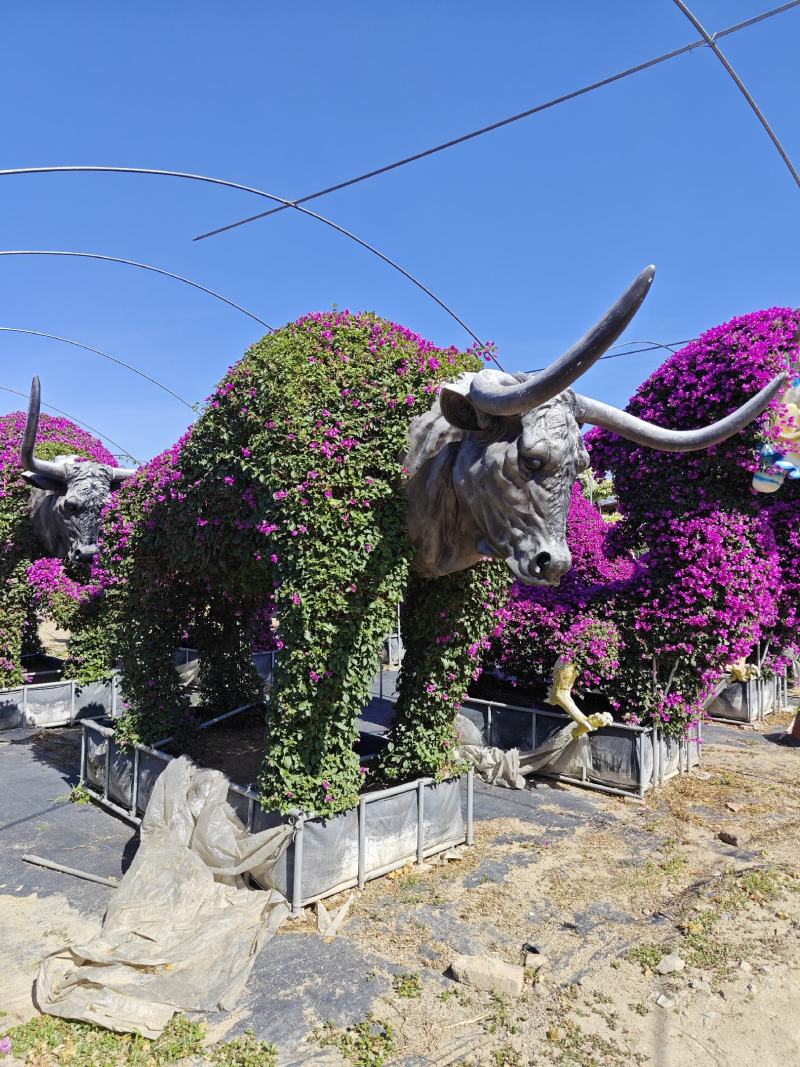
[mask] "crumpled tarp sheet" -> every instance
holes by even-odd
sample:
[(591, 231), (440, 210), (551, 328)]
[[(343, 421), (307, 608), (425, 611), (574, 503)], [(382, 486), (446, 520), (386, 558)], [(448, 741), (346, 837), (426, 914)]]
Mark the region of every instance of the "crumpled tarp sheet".
[(285, 824), (249, 835), (226, 801), (228, 781), (221, 772), (197, 767), (183, 756), (169, 763), (154, 785), (141, 827), (141, 845), (110, 902), (100, 932), (89, 942), (66, 947), (42, 961), (36, 985), (36, 1000), (42, 1012), (97, 1024), (112, 1030), (157, 1037), (175, 1012), (229, 1010), (236, 1004), (258, 953), (291, 911), (285, 897), (274, 889), (246, 889), (244, 874), (251, 873), (261, 884), (270, 885), (270, 871), (290, 841), (293, 829)]
[(201, 663), (199, 657), (184, 664), (177, 664), (175, 669), (180, 679), (181, 686), (186, 689), (193, 689), (197, 687), (200, 671)]
[(571, 722), (555, 732), (533, 752), (522, 755), (517, 748), (507, 750), (485, 745), (482, 731), (472, 720), (459, 713), (456, 717), (456, 729), (460, 738), (459, 755), (472, 765), (480, 777), (488, 784), (510, 788), (525, 789), (527, 776), (546, 769), (550, 772), (580, 777), (582, 769), (590, 770), (591, 765), (591, 750), (587, 735), (575, 740), (572, 735), (576, 724)]

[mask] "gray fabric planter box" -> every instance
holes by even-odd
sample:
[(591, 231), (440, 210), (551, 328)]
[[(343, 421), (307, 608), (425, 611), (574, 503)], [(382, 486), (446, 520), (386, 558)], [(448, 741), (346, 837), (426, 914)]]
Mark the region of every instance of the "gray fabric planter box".
[[(295, 826), (295, 836), (273, 872), (273, 884), (290, 900), (294, 915), (309, 904), (355, 886), (363, 887), (366, 882), (414, 861), (421, 863), (424, 859), (463, 843), (472, 844), (473, 779), (471, 770), (466, 777), (466, 817), (462, 812), (461, 778), (438, 782), (426, 777), (403, 785), (362, 795), (358, 805), (325, 820), (299, 812), (287, 815), (262, 810), (256, 793), (231, 782), (227, 799), (247, 828), (254, 832), (288, 821)], [(173, 757), (147, 745), (124, 747), (117, 744), (112, 727), (87, 720), (82, 723), (81, 780), (99, 803), (136, 824), (140, 822), (155, 781)]]
[[(267, 651), (265, 652), (256, 652), (252, 654), (252, 662), (265, 684), (271, 684), (275, 663), (276, 651)], [(176, 667), (185, 667), (200, 660), (201, 656), (199, 650), (187, 647), (181, 647), (175, 650), (174, 656)]]
[(78, 685), (75, 681), (58, 681), (25, 685), (9, 689), (0, 690), (0, 731), (21, 727), (49, 727), (69, 725), (86, 718), (114, 717), (117, 711), (118, 695), (117, 678)]
[[(616, 723), (587, 735), (589, 750), (588, 766), (575, 776), (543, 770), (538, 774), (603, 792), (641, 797), (650, 789), (679, 773), (686, 773), (699, 764), (701, 740), (698, 727), (698, 737), (690, 739), (676, 738), (657, 728)], [(526, 707), (467, 697), (459, 710), (482, 730), (485, 744), (505, 749), (517, 748), (522, 752), (536, 751), (551, 735), (571, 721), (567, 715), (548, 707)]]
[(716, 720), (740, 723), (747, 723), (759, 721), (774, 711), (779, 702), (779, 680), (774, 675), (764, 679), (752, 679), (747, 682), (733, 682), (722, 690), (708, 705), (706, 710), (711, 718)]

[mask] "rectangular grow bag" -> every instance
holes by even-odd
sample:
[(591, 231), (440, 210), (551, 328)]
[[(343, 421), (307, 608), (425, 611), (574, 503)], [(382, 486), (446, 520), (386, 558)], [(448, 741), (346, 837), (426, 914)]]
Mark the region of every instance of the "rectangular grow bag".
[(757, 722), (773, 712), (780, 701), (781, 680), (773, 676), (763, 679), (752, 679), (746, 682), (732, 682), (710, 701), (706, 709), (710, 717), (716, 720), (725, 722), (746, 723)]
[[(271, 883), (291, 901), (293, 914), (298, 914), (302, 907), (352, 887), (363, 888), (366, 882), (415, 861), (420, 863), (427, 858), (462, 843), (472, 844), (473, 780), (471, 769), (466, 776), (466, 820), (462, 811), (461, 778), (438, 782), (428, 777), (388, 789), (361, 794), (358, 805), (329, 818), (318, 818), (301, 812), (285, 815), (262, 809), (257, 793), (231, 782), (227, 799), (247, 828), (253, 833), (289, 821), (295, 828), (294, 838), (273, 871)], [(145, 745), (123, 747), (116, 742), (111, 726), (83, 720), (80, 779), (99, 803), (134, 823), (140, 823), (156, 778), (174, 757)]]
[(86, 718), (100, 719), (116, 715), (119, 697), (117, 676), (110, 679), (81, 684), (71, 680), (31, 684), (0, 690), (0, 730), (22, 727), (49, 727), (70, 725)]
[[(603, 792), (641, 797), (650, 789), (677, 774), (687, 772), (699, 764), (701, 739), (699, 724), (697, 736), (691, 739), (675, 737), (658, 728), (616, 723), (586, 735), (589, 743), (588, 766), (575, 776), (542, 770), (537, 774)], [(466, 697), (460, 711), (482, 730), (485, 744), (503, 749), (517, 748), (522, 752), (536, 751), (553, 734), (572, 720), (562, 712), (539, 706), (520, 706)]]

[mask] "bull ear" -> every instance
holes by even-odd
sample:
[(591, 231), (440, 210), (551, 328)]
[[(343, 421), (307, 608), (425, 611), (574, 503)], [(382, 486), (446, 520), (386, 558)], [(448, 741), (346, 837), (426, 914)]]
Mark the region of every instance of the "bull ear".
[[(472, 383), (476, 375), (467, 371), (455, 381), (443, 383), (439, 393), (439, 401), (440, 409), (446, 421), (456, 428), (466, 432), (474, 430), (495, 431), (503, 420), (499, 417), (484, 411), (474, 403), (471, 393)], [(504, 382), (516, 383), (516, 379), (504, 372), (494, 372)], [(493, 372), (482, 372), (491, 375)]]
[(439, 402), (441, 411), (446, 421), (458, 429), (468, 431), (479, 429), (480, 425), (478, 412), (467, 393), (462, 392), (457, 385), (443, 385), (439, 394)]
[(20, 472), (20, 477), (24, 479), (30, 484), (38, 489), (60, 492), (64, 492), (64, 483), (61, 479), (53, 478), (43, 474), (26, 470)]

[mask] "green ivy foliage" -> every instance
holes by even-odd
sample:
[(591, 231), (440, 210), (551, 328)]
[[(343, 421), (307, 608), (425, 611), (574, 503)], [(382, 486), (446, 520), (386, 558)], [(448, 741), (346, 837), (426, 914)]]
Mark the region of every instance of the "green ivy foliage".
[(204, 660), (202, 683), (206, 703), (221, 711), (252, 698), (255, 685), (247, 637), (258, 611), (273, 596), (280, 626), (278, 667), (266, 714), (266, 751), (260, 782), (263, 805), (283, 810), (297, 807), (328, 815), (355, 803), (365, 773), (354, 750), (358, 715), (368, 700), (382, 639), (393, 627), (397, 603), (407, 601), (406, 656), (396, 732), (380, 772), (391, 781), (422, 773), (441, 775), (452, 769), (453, 712), (475, 666), (470, 648), (492, 623), (489, 605), (501, 570), (488, 564), (452, 578), (426, 583), (411, 579), (412, 550), (406, 535), (403, 461), (411, 418), (430, 409), (439, 383), (482, 366), (476, 354), (440, 349), (414, 334), (371, 313), (332, 312), (307, 316), (260, 340), (230, 370), (189, 435), (126, 483), (104, 525), (99, 570), (130, 711), (122, 727), (124, 737), (150, 741), (184, 727), (189, 713), (172, 665), (173, 648), (190, 633)]
[(457, 741), (453, 720), (470, 682), (479, 672), (479, 657), (494, 623), (493, 613), (504, 601), (512, 577), (504, 563), (489, 563), (430, 582), (412, 575), (406, 601), (405, 654), (404, 669), (400, 679), (395, 725), (380, 767), (388, 780), (403, 780), (422, 774), (442, 779), (460, 770), (453, 761)]

